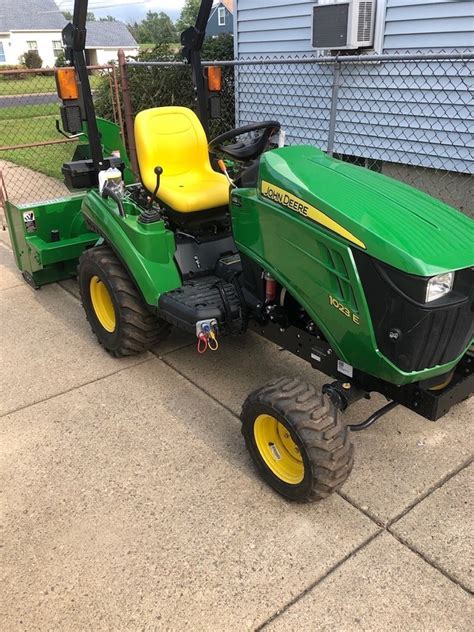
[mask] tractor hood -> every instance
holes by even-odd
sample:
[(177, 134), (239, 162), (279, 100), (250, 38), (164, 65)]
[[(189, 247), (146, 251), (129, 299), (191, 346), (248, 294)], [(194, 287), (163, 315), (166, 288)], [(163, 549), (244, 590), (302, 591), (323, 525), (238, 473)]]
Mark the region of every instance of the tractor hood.
[(372, 171), (334, 159), (312, 146), (296, 146), (267, 152), (262, 156), (258, 191), (259, 195), (285, 207), (288, 212), (305, 216), (338, 235), (373, 257), (405, 272), (425, 277), (474, 266), (474, 221), (453, 208), (412, 187)]

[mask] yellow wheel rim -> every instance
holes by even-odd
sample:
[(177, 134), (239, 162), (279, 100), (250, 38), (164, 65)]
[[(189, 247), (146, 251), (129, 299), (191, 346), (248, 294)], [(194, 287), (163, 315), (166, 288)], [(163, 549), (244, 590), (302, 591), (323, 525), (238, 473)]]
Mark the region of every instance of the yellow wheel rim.
[(272, 415), (262, 414), (255, 419), (254, 428), (254, 436), (257, 447), (262, 458), (273, 474), (286, 483), (296, 485), (302, 482), (304, 478), (304, 463), (299, 448), (293, 440), (288, 429), (275, 418)]
[(108, 290), (104, 283), (100, 280), (98, 276), (93, 276), (90, 281), (90, 293), (92, 305), (96, 316), (101, 325), (107, 332), (112, 333), (115, 331), (116, 325), (116, 319), (115, 312), (112, 300)]

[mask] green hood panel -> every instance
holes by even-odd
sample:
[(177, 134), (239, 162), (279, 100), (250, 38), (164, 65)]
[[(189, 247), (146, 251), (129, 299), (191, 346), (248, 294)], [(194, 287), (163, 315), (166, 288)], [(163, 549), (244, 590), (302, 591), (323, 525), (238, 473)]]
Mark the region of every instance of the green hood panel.
[[(431, 276), (443, 272), (466, 268), (474, 265), (474, 221), (455, 209), (414, 188), (375, 172), (334, 159), (312, 146), (299, 146), (279, 149), (265, 153), (262, 158), (260, 170), (259, 196), (267, 182), (274, 185), (314, 207), (362, 242), (371, 256), (408, 273), (423, 276)], [(295, 213), (295, 208), (287, 208), (287, 213)]]

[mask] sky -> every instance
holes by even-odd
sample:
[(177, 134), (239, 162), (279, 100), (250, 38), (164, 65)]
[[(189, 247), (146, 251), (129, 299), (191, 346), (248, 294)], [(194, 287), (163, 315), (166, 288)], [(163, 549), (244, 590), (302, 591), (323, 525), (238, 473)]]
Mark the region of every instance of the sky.
[[(132, 22), (139, 21), (145, 17), (147, 11), (150, 10), (157, 12), (163, 11), (169, 14), (173, 20), (177, 19), (185, 0), (89, 0), (89, 11), (94, 12), (97, 17), (103, 17), (110, 15), (125, 22)], [(73, 0), (56, 0), (56, 3), (61, 10), (72, 10), (74, 2)]]

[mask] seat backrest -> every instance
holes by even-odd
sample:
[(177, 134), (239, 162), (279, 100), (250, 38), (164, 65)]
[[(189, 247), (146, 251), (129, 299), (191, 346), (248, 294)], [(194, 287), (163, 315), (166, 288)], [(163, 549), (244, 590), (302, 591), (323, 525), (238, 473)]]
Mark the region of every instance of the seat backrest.
[(209, 159), (207, 138), (201, 123), (196, 115), (192, 110), (182, 107), (161, 107), (142, 111), (135, 118), (135, 138), (137, 154), (141, 176), (143, 183), (149, 191), (153, 191), (156, 183), (155, 167), (159, 166), (163, 168), (165, 177), (181, 176), (197, 169), (201, 170), (207, 166), (211, 169)]

